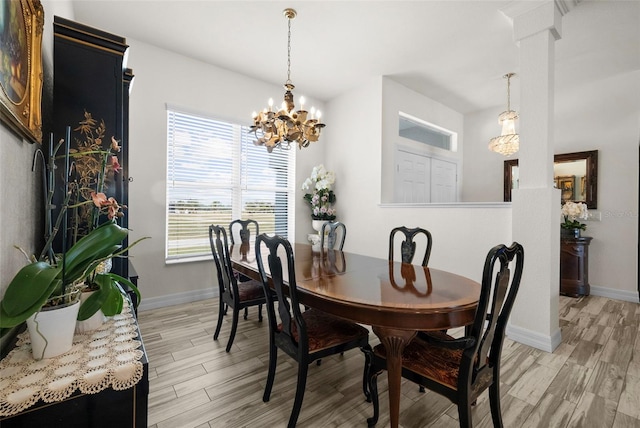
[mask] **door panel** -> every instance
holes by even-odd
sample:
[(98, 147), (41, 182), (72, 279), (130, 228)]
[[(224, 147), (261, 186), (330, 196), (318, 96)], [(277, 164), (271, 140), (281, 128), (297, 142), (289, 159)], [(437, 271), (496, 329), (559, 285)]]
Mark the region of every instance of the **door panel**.
[(405, 203), (425, 203), (430, 202), (430, 172), (431, 166), (429, 157), (417, 155), (403, 151), (397, 151), (397, 157), (395, 195), (394, 202)]
[(431, 187), (431, 194), (432, 198), (431, 202), (438, 202), (442, 203), (449, 202), (456, 202), (456, 196), (457, 166), (455, 163), (436, 159), (431, 159), (432, 164)]
[(457, 201), (457, 163), (434, 158), (401, 150), (396, 150), (396, 169), (394, 203), (424, 203), (437, 202), (444, 203)]

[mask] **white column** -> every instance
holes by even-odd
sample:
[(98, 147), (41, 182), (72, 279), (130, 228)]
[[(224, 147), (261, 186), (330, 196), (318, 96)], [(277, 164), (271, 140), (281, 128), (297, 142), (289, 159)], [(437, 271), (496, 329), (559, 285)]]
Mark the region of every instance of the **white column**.
[(521, 92), (519, 113), (520, 119), (519, 188), (512, 193), (512, 239), (522, 244), (525, 250), (525, 264), (520, 290), (510, 320), (507, 333), (511, 339), (550, 352), (560, 344), (561, 339), (558, 310), (559, 294), (559, 237), (560, 191), (553, 188), (553, 162), (554, 148), (553, 133), (554, 103), (554, 43), (560, 36), (561, 16), (552, 0), (539, 2), (514, 1), (501, 11), (513, 20), (514, 39), (519, 45), (519, 84)]

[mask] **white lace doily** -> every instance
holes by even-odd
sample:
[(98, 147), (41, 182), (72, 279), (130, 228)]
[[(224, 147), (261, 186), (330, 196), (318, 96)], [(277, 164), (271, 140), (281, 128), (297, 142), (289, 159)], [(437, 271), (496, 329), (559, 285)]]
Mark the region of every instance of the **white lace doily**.
[(122, 313), (111, 318), (96, 330), (74, 335), (72, 347), (69, 351), (56, 357), (35, 361), (32, 355), (29, 333), (26, 331), (18, 335), (17, 346), (0, 363), (0, 416), (12, 416), (32, 406), (40, 399), (47, 403), (63, 400), (78, 390), (84, 393), (93, 394), (108, 388), (123, 390), (133, 387), (141, 380), (143, 372), (141, 342), (137, 339), (136, 321), (126, 301)]

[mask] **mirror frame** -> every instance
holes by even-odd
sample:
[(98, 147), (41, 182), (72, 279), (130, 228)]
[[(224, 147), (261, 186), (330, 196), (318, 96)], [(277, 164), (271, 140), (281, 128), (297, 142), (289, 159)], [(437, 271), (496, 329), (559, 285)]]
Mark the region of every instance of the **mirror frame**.
[[(554, 155), (554, 163), (560, 163), (581, 160), (586, 160), (586, 192), (585, 203), (589, 209), (597, 209), (597, 186), (598, 164), (598, 150), (561, 154)], [(504, 202), (511, 202), (512, 166), (518, 166), (518, 159), (504, 160)]]

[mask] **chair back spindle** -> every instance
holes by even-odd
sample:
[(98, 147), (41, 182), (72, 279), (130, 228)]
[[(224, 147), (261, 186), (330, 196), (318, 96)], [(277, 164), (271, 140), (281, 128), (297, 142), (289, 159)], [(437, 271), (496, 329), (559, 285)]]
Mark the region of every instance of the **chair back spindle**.
[[(229, 234), (232, 246), (236, 245), (235, 244), (234, 234), (240, 238), (240, 248), (241, 254), (245, 255), (249, 252), (251, 236), (251, 227), (253, 227), (256, 238), (259, 233), (259, 226), (258, 222), (252, 219), (248, 219), (244, 220), (240, 219), (236, 219), (229, 223)], [(246, 276), (234, 271), (237, 281), (244, 282), (251, 280)], [(245, 308), (245, 319), (247, 315), (247, 311)]]
[[(251, 226), (254, 230), (254, 236), (258, 236), (260, 233), (260, 226), (256, 220), (250, 219), (245, 220), (237, 219), (229, 223), (229, 236), (231, 240), (231, 245), (235, 245), (235, 241), (234, 236), (240, 237), (240, 244), (248, 244), (251, 239)], [(237, 229), (237, 236), (235, 230)]]
[[(475, 319), (471, 329), (470, 336), (474, 337), (478, 342), (474, 353), (470, 349), (465, 351), (462, 362), (474, 367), (472, 371), (476, 374), (485, 369), (492, 369), (499, 366), (506, 327), (520, 284), (523, 268), (524, 251), (520, 244), (515, 243), (510, 247), (500, 245), (493, 248), (487, 256), (483, 271), (482, 288)], [(510, 263), (514, 263), (514, 272), (512, 277)]]
[[(306, 326), (299, 305), (295, 274), (293, 251), (290, 242), (277, 235), (271, 237), (265, 234), (260, 234), (257, 239), (255, 245), (256, 258), (263, 285), (267, 288), (270, 283), (275, 293), (275, 297), (272, 293), (267, 293), (267, 309), (269, 325), (273, 330), (276, 342), (287, 353), (294, 356), (299, 355), (298, 347), (306, 345)], [(263, 248), (263, 243), (268, 251), (266, 259), (270, 274), (271, 282), (268, 278), (264, 267), (262, 254)], [(280, 324), (278, 329), (278, 320), (275, 315), (275, 302), (273, 298), (277, 299), (277, 308)], [(298, 340), (294, 339), (294, 328), (300, 336)], [(280, 257), (284, 252), (285, 264)], [(265, 287), (265, 292), (269, 291)]]
[(236, 219), (229, 223), (229, 233), (231, 245), (235, 245), (235, 241), (234, 236), (236, 236), (235, 230), (238, 229), (237, 236), (239, 236), (241, 244), (247, 244), (250, 242), (251, 234), (251, 228), (253, 225), (254, 231), (254, 236), (258, 236), (260, 234), (259, 230), (259, 226), (258, 222), (252, 219), (248, 219), (244, 220), (240, 219)]
[(229, 294), (232, 296), (237, 296), (237, 288), (236, 277), (234, 276), (228, 249), (228, 244), (226, 232), (223, 227), (215, 225), (210, 225), (209, 230), (209, 236), (211, 249), (217, 271), (218, 281), (221, 294)]
[(389, 244), (389, 261), (394, 261), (395, 241), (395, 234), (400, 233), (404, 234), (404, 239), (401, 243), (400, 247), (402, 263), (412, 263), (415, 255), (417, 246), (414, 240), (416, 237), (422, 235), (426, 240), (425, 247), (425, 251), (422, 262), (422, 266), (427, 266), (430, 256), (432, 245), (432, 238), (431, 234), (428, 230), (421, 228), (408, 228), (404, 226), (394, 228), (390, 233)]
[[(343, 249), (347, 231), (346, 230), (346, 226), (343, 222), (335, 221), (333, 222), (327, 222), (322, 225), (321, 232), (321, 248), (324, 249), (325, 247), (325, 235), (326, 237), (327, 244), (326, 249), (336, 249), (341, 250)], [(336, 245), (339, 241), (339, 244), (336, 248)], [(328, 228), (328, 232), (324, 232), (327, 230)]]

